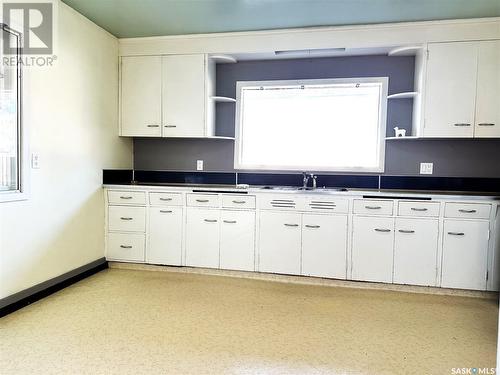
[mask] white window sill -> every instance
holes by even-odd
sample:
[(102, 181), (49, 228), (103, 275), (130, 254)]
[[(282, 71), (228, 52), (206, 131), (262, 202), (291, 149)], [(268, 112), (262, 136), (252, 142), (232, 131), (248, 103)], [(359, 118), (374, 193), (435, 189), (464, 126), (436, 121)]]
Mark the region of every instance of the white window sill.
[(0, 192), (0, 203), (3, 203), (21, 201), (28, 200), (30, 195), (26, 192), (12, 191), (14, 192), (5, 191), (4, 192)]

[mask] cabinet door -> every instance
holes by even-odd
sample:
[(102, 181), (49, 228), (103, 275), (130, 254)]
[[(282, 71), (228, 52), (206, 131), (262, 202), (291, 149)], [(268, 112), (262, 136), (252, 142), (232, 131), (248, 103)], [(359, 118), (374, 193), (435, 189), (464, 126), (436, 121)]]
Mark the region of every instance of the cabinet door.
[(288, 274), (300, 274), (301, 268), (301, 214), (289, 212), (262, 211), (260, 215), (260, 231), (259, 254), (259, 271), (266, 272)]
[(441, 287), (481, 290), (486, 290), (487, 259), (489, 236), (489, 222), (485, 221), (445, 220), (444, 225), (443, 255), (442, 264), (442, 278)]
[(226, 269), (250, 271), (254, 271), (255, 267), (255, 211), (243, 211), (223, 210), (221, 214), (220, 254), (220, 268)]
[(219, 268), (219, 210), (207, 209), (187, 208), (186, 231), (186, 265), (196, 267)]
[(456, 42), (454, 43), (446, 43), (428, 44), (428, 54), (425, 100), (425, 114), (424, 137), (472, 137), (474, 130), (474, 122), (476, 89), (478, 42)]
[(346, 279), (347, 225), (347, 215), (332, 216), (328, 215), (324, 215), (304, 214), (302, 220), (302, 275), (342, 279)]
[(146, 260), (148, 263), (169, 265), (181, 265), (183, 208), (181, 207), (151, 207), (149, 214), (149, 224), (148, 243), (146, 255)]
[(436, 286), (437, 272), (437, 254), (439, 225), (438, 220), (432, 219), (396, 218), (395, 235), (394, 266), (394, 283), (415, 285)]
[(392, 283), (393, 265), (394, 229), (394, 219), (387, 217), (370, 217), (354, 216), (353, 221), (352, 267), (352, 279), (357, 280)]
[(157, 56), (141, 56), (139, 57), (122, 57), (121, 64), (121, 99), (120, 103), (121, 115), (121, 135), (126, 136), (161, 137), (161, 57)]
[(162, 77), (163, 87), (163, 137), (202, 137), (207, 136), (205, 125), (205, 107), (206, 103), (205, 80), (205, 55), (201, 54), (193, 55), (171, 55), (163, 57), (162, 69), (163, 73)]
[(500, 41), (485, 41), (479, 42), (478, 71), (476, 108), (475, 129), (475, 137), (500, 137)]

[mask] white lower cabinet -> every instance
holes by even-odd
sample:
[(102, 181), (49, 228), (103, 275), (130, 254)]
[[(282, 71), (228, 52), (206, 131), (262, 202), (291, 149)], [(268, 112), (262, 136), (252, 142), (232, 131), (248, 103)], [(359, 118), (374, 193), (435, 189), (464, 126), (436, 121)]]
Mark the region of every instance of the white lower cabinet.
[(330, 278), (342, 279), (346, 279), (347, 230), (347, 215), (324, 215), (304, 214), (302, 218), (302, 275)]
[(186, 266), (212, 268), (219, 268), (219, 210), (215, 209), (191, 208), (187, 208), (186, 227)]
[(299, 275), (301, 272), (301, 214), (293, 212), (285, 212), (263, 211), (260, 214), (259, 264), (259, 271), (284, 274), (292, 274)]
[(147, 263), (167, 265), (181, 265), (182, 253), (182, 237), (183, 207), (151, 207), (149, 213), (149, 231), (146, 258)]
[(394, 218), (386, 217), (376, 217), (354, 216), (353, 221), (352, 266), (352, 280), (369, 281), (391, 283), (393, 274), (394, 234)]
[(444, 230), (442, 268), (442, 277), (441, 286), (451, 288), (485, 290), (487, 281), (487, 259), (489, 236), (489, 222), (476, 220), (453, 220), (449, 219), (444, 221)]
[(220, 220), (220, 268), (225, 269), (250, 271), (254, 271), (255, 267), (255, 211), (250, 211), (222, 210)]
[(437, 254), (438, 244), (439, 222), (435, 219), (397, 218), (395, 228), (394, 265), (394, 277), (393, 282), (399, 284), (404, 284), (428, 286), (436, 286), (437, 278)]

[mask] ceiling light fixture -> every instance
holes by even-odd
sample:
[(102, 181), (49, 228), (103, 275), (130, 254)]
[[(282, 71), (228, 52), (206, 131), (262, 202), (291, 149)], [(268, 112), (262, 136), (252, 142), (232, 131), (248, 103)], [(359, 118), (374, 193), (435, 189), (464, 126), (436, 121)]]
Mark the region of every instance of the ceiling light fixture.
[(326, 48), (324, 49), (313, 49), (291, 50), (283, 50), (273, 51), (276, 56), (290, 55), (299, 56), (308, 56), (321, 55), (334, 54), (340, 52), (345, 52), (347, 48)]

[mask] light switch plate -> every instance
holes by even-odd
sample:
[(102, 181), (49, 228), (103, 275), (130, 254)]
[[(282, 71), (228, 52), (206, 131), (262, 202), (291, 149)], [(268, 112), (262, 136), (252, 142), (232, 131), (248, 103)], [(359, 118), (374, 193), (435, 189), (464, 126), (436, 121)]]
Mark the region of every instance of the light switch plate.
[(420, 163), (420, 174), (429, 174), (429, 175), (433, 174), (433, 163)]
[(197, 160), (197, 169), (198, 171), (202, 171), (204, 168), (203, 164), (203, 160)]
[(31, 154), (31, 165), (32, 169), (39, 169), (40, 167), (40, 158), (39, 154), (34, 152), (34, 153)]

